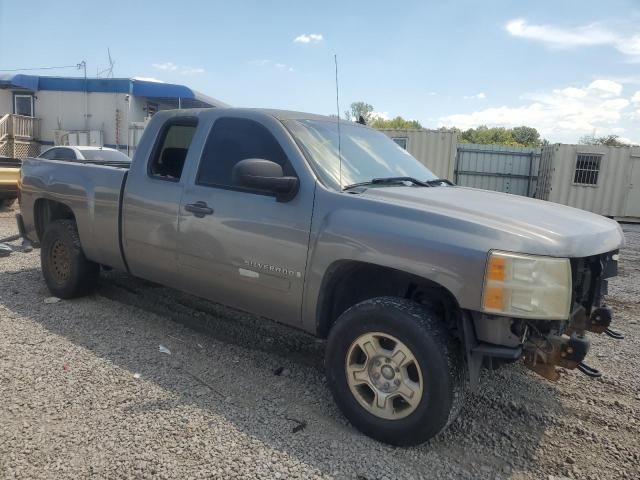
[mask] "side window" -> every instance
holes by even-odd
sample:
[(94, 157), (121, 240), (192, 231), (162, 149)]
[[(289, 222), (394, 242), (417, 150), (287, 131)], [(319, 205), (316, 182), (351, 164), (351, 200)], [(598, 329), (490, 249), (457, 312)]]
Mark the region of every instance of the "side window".
[(42, 158), (50, 159), (55, 160), (76, 160), (75, 152), (73, 150), (66, 148), (54, 148), (49, 150), (42, 154)]
[(14, 94), (14, 113), (17, 115), (33, 117), (34, 105), (34, 96), (29, 94)]
[(53, 159), (56, 151), (57, 149), (50, 149), (39, 156), (42, 158), (49, 159)]
[(405, 150), (407, 150), (408, 137), (393, 137), (392, 140), (399, 146)]
[(151, 159), (149, 165), (149, 175), (169, 181), (179, 181), (181, 176), (188, 151), (197, 126), (197, 121), (194, 119), (182, 119), (171, 121), (165, 126), (156, 145)]
[(265, 127), (256, 121), (238, 118), (221, 118), (215, 122), (205, 145), (196, 181), (196, 184), (232, 188), (242, 188), (233, 182), (232, 175), (233, 168), (239, 161), (251, 158), (266, 159), (282, 165), (284, 176), (294, 176), (295, 173), (279, 143)]
[(73, 161), (77, 159), (74, 150), (67, 148), (59, 148), (54, 155), (53, 159), (60, 160)]
[(599, 173), (601, 165), (602, 155), (598, 154), (578, 154), (577, 156), (574, 174), (574, 184), (583, 185), (592, 185), (597, 186)]

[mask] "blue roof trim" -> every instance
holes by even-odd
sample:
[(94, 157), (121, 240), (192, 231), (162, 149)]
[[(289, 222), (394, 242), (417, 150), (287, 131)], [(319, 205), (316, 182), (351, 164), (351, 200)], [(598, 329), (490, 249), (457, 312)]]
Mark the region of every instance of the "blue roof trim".
[(147, 81), (143, 80), (114, 78), (110, 79), (102, 79), (90, 78), (85, 81), (83, 78), (71, 77), (51, 77), (17, 74), (19, 75), (0, 75), (0, 87), (21, 88), (35, 91), (40, 90), (63, 91), (82, 91), (108, 93), (125, 93), (139, 96), (157, 98), (173, 98), (196, 99), (196, 94), (189, 88), (182, 85)]
[(38, 85), (39, 77), (30, 75), (17, 74), (17, 75), (0, 74), (0, 87), (16, 88), (20, 88), (34, 91), (38, 89)]
[(85, 84), (85, 80), (81, 78), (40, 77), (39, 78), (38, 90), (67, 91), (85, 91), (85, 89), (89, 92), (120, 93), (129, 93), (129, 88), (130, 80), (126, 79), (87, 79)]
[(156, 82), (143, 81), (132, 79), (132, 94), (135, 96), (158, 97), (181, 98), (195, 98), (194, 92), (186, 86), (175, 84), (162, 83)]

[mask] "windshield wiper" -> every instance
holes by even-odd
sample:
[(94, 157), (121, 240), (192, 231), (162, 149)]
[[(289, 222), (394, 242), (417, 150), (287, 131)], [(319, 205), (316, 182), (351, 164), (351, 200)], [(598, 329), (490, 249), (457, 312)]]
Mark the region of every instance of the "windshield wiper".
[(441, 178), (437, 178), (435, 179), (429, 180), (425, 182), (431, 186), (440, 186), (443, 184), (449, 185), (450, 186), (454, 186), (455, 184), (449, 180), (447, 179)]
[(356, 183), (343, 187), (343, 191), (351, 189), (356, 187), (372, 185), (384, 185), (399, 184), (405, 182), (409, 182), (419, 186), (427, 187), (431, 186), (428, 182), (424, 182), (416, 179), (412, 177), (387, 177), (383, 178), (375, 178), (369, 181)]

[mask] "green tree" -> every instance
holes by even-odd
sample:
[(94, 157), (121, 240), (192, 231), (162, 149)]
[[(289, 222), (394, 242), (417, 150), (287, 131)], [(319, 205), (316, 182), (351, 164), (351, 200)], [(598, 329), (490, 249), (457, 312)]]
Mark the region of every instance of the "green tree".
[(511, 129), (500, 127), (490, 127), (483, 125), (476, 128), (472, 128), (459, 132), (459, 141), (463, 143), (488, 144), (495, 144), (525, 147), (538, 147), (544, 144), (544, 139), (541, 139), (539, 132), (533, 127), (522, 126)]
[(579, 141), (580, 144), (593, 145), (616, 146), (628, 146), (628, 144), (620, 140), (618, 135), (611, 134), (609, 135), (597, 137), (594, 135), (586, 135), (580, 138)]
[(520, 126), (512, 129), (512, 136), (515, 141), (520, 144), (528, 146), (537, 146), (541, 144), (541, 140), (539, 132), (535, 128), (526, 126)]
[(419, 121), (415, 120), (407, 120), (400, 116), (396, 116), (395, 118), (391, 119), (385, 119), (378, 117), (374, 116), (369, 125), (375, 128), (382, 129), (386, 128), (389, 129), (419, 129), (423, 128)]
[(350, 110), (345, 111), (345, 119), (352, 121), (357, 121), (361, 116), (368, 125), (370, 121), (375, 107), (365, 102), (360, 101), (351, 103)]

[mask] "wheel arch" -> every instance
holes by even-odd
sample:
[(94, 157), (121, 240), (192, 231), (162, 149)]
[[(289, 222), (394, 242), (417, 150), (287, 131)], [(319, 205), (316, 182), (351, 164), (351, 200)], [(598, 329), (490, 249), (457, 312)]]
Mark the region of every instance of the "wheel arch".
[(461, 310), (456, 298), (447, 288), (436, 282), (424, 277), (386, 266), (366, 262), (350, 260), (338, 260), (331, 264), (325, 272), (322, 281), (316, 309), (316, 332), (319, 337), (326, 338), (337, 318), (350, 307), (360, 302), (371, 298), (383, 296), (394, 296), (413, 300), (438, 310), (449, 327), (456, 328)]
[(41, 242), (47, 225), (56, 220), (72, 220), (76, 223), (76, 217), (71, 207), (62, 202), (45, 198), (38, 198), (34, 204), (34, 224), (37, 237), (39, 242)]

